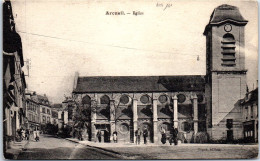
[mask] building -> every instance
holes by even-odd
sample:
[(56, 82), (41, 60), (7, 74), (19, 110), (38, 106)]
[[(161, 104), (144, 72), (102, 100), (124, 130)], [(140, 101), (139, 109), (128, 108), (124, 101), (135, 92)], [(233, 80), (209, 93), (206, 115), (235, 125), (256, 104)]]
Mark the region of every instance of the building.
[[(190, 140), (194, 130), (197, 132), (205, 132), (206, 121), (205, 112), (204, 79), (202, 76), (161, 76), (147, 77), (143, 76), (133, 77), (77, 77), (77, 85), (74, 91), (76, 101), (81, 102), (84, 108), (91, 108), (91, 119), (89, 125), (91, 125), (92, 139), (95, 139), (97, 129), (98, 130), (104, 130), (108, 129), (111, 133), (118, 130), (118, 135), (119, 141), (124, 141), (129, 142), (134, 140), (134, 131), (139, 127), (149, 129), (149, 142), (156, 142), (160, 139), (162, 130), (164, 129), (169, 132), (170, 128), (173, 126), (177, 128), (179, 124), (180, 129)], [(194, 125), (193, 118), (194, 116), (198, 118), (198, 123)], [(199, 110), (199, 114), (193, 112), (192, 108)], [(179, 120), (176, 115), (179, 110)]]
[(72, 98), (68, 97), (66, 97), (66, 98), (62, 103), (63, 112), (64, 118), (63, 116), (64, 120), (63, 119), (64, 123), (65, 124), (69, 124), (67, 125), (73, 126), (74, 121), (73, 120), (73, 116), (75, 108), (73, 107), (75, 107), (75, 103)]
[(51, 116), (51, 124), (56, 125), (58, 125), (58, 121), (59, 123), (58, 118), (58, 111), (57, 111), (53, 109), (51, 111), (52, 118)]
[(15, 28), (15, 24), (13, 16), (11, 2), (9, 1), (4, 1), (3, 6), (3, 120), (4, 142), (4, 151), (6, 150), (7, 144), (11, 140), (15, 140), (16, 133), (18, 129), (22, 127), (24, 123), (25, 97), (25, 90), (26, 86), (25, 75), (22, 69), (24, 65), (22, 46), (21, 39)]
[[(210, 18), (209, 24), (205, 28), (204, 34), (206, 37), (206, 75), (205, 79), (206, 83), (205, 94), (207, 98), (207, 131), (213, 140), (230, 140), (243, 138), (242, 116), (241, 106), (239, 100), (243, 98), (246, 92), (246, 74), (247, 70), (245, 68), (245, 51), (242, 49), (245, 47), (244, 28), (248, 21), (245, 20), (240, 13), (238, 7), (227, 5), (221, 5), (214, 10)], [(233, 123), (232, 128), (227, 128), (227, 124)]]
[[(91, 116), (88, 121), (89, 129), (88, 133), (90, 140), (95, 140), (97, 130), (108, 131), (110, 135), (117, 130), (119, 141), (132, 142), (136, 139), (134, 133), (139, 126), (142, 129), (147, 128), (149, 132), (148, 141), (156, 143), (160, 142), (161, 134), (164, 128), (168, 134), (172, 127), (178, 128), (179, 132), (183, 135), (188, 142), (196, 142), (196, 137), (200, 135), (207, 135), (211, 141), (233, 141), (243, 139), (243, 134), (242, 107), (240, 101), (246, 93), (246, 82), (245, 53), (243, 49), (245, 46), (244, 34), (244, 29), (247, 22), (242, 16), (237, 7), (224, 4), (215, 8), (203, 33), (206, 37), (206, 75), (168, 76), (123, 76), (111, 77), (107, 76), (97, 77), (80, 77), (76, 72), (72, 95), (79, 107), (91, 111)], [(109, 136), (104, 136), (104, 140), (109, 140)]]
[[(26, 112), (26, 118), (28, 123), (26, 124), (26, 128), (33, 130), (34, 130), (36, 126), (37, 128), (43, 130), (41, 131), (47, 132), (46, 130), (48, 129), (49, 131), (48, 132), (50, 133), (51, 128), (55, 126), (52, 126), (53, 125), (57, 125), (58, 127), (59, 122), (58, 117), (58, 113), (59, 109), (62, 109), (61, 103), (57, 109), (57, 104), (55, 104), (51, 105), (46, 95), (39, 95), (35, 93), (37, 92), (27, 92), (26, 97), (27, 95), (26, 102), (26, 109), (25, 114)], [(52, 124), (48, 128), (46, 125), (48, 124)]]
[(46, 96), (45, 94), (44, 96), (38, 95), (39, 102), (41, 111), (41, 123), (44, 124), (51, 123), (51, 108), (47, 97)]
[(258, 141), (258, 88), (255, 89), (247, 93), (245, 97), (242, 101), (243, 120), (243, 126), (244, 132), (243, 130), (245, 141), (248, 142), (253, 142), (257, 143)]
[(60, 104), (53, 104), (52, 107), (52, 111), (55, 111), (57, 114), (57, 119), (56, 117), (54, 118), (58, 120), (56, 120), (59, 126), (59, 129), (61, 129), (67, 125), (72, 126), (73, 126), (74, 122), (73, 121), (73, 113), (75, 108), (74, 107), (74, 101), (70, 98), (66, 97), (66, 99)]
[(35, 92), (33, 93), (26, 93), (26, 108), (25, 115), (27, 119), (26, 128), (31, 130), (30, 131), (36, 130), (35, 129), (35, 128), (39, 129), (40, 127), (40, 106), (38, 102), (37, 101), (37, 100), (31, 98), (31, 96), (36, 94)]
[(58, 125), (58, 129), (61, 130), (64, 126), (64, 122), (67, 122), (65, 121), (64, 120), (64, 112), (63, 105), (61, 104), (53, 104), (52, 106), (52, 110), (57, 112), (57, 116), (58, 122), (57, 121)]
[(34, 101), (38, 103), (40, 108), (40, 121), (41, 125), (40, 129), (43, 130), (45, 129), (46, 125), (46, 124), (51, 123), (51, 116), (52, 118), (51, 111), (51, 106), (47, 96), (45, 94), (43, 95), (36, 94), (36, 91), (31, 97)]

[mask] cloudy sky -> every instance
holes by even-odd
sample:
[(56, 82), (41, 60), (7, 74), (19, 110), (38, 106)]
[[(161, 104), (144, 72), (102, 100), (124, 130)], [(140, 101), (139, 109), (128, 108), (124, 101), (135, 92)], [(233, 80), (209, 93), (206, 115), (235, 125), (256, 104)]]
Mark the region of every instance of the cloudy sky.
[[(163, 75), (205, 75), (206, 71), (205, 59), (206, 41), (203, 32), (213, 10), (218, 6), (225, 3), (239, 7), (241, 13), (249, 22), (245, 29), (246, 51), (246, 67), (248, 71), (247, 77), (249, 89), (253, 89), (253, 82), (256, 87), (257, 73), (257, 61), (258, 57), (257, 52), (258, 48), (257, 19), (257, 4), (253, 2), (221, 1), (151, 1), (101, 1), (97, 0), (93, 1), (77, 0), (70, 1), (66, 0), (13, 0), (12, 2), (17, 31), (22, 38), (24, 57), (31, 60), (30, 69), (30, 76), (26, 78), (29, 90), (36, 91), (41, 94), (47, 94), (52, 102), (59, 103), (64, 99), (64, 95), (70, 95), (73, 87), (73, 80), (76, 70), (82, 76), (90, 76)], [(113, 16), (105, 15), (106, 11), (123, 11), (126, 13), (136, 11), (142, 11), (144, 15), (136, 16), (132, 15), (118, 16)], [(156, 7), (157, 4), (163, 4), (164, 7)], [(171, 4), (171, 7), (164, 9), (167, 4)], [(196, 59), (199, 55), (199, 61)]]

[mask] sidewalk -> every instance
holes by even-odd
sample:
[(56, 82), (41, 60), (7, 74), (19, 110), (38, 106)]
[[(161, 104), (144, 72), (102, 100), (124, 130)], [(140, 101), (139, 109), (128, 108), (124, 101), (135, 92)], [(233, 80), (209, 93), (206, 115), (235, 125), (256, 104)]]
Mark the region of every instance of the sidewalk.
[(159, 145), (151, 143), (149, 144), (145, 144), (141, 143), (140, 145), (136, 145), (135, 143), (102, 143), (90, 141), (79, 141), (78, 139), (74, 138), (67, 138), (65, 139), (73, 142), (82, 144), (93, 147), (105, 148), (112, 147), (136, 147), (134, 146), (138, 147), (143, 146), (143, 147), (150, 146), (157, 146)]
[(10, 148), (6, 150), (6, 154), (5, 156), (6, 158), (4, 159), (11, 159), (16, 160), (19, 154), (20, 153), (24, 150), (26, 149), (26, 145), (30, 142), (28, 140), (24, 140), (20, 142), (14, 142), (12, 143)]
[[(88, 141), (79, 141), (78, 139), (74, 138), (67, 138), (65, 139), (73, 142), (78, 143), (92, 147), (101, 148), (105, 148), (114, 147), (112, 148), (119, 147), (144, 147), (161, 146), (175, 146), (168, 143), (164, 144), (156, 144), (152, 143), (146, 144), (141, 143), (140, 145), (136, 145), (135, 143), (103, 143)], [(187, 143), (180, 143), (182, 144), (178, 144), (177, 147), (236, 147), (241, 146), (254, 147), (258, 147), (258, 144), (222, 144), (209, 144), (203, 143), (205, 144)]]

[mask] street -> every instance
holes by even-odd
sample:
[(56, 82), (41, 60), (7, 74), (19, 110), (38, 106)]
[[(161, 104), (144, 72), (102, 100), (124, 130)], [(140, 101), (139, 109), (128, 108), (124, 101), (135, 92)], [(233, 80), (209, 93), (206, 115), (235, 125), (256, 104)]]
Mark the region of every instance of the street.
[(125, 156), (135, 156), (135, 158), (140, 159), (243, 159), (256, 158), (258, 155), (258, 145), (245, 145), (247, 146), (240, 145), (242, 146), (236, 145), (220, 145), (222, 144), (210, 145), (208, 146), (204, 144), (200, 144), (202, 145), (191, 145), (171, 146), (158, 146), (136, 147), (131, 147), (109, 148), (109, 149), (117, 152)]
[(39, 159), (43, 160), (48, 159), (124, 159), (124, 157), (120, 157), (120, 155), (115, 154), (94, 148), (88, 147), (87, 146), (71, 142), (64, 139), (55, 138), (47, 135), (40, 136), (40, 140), (41, 141), (37, 142), (30, 140), (29, 144), (25, 147), (27, 149), (20, 154), (19, 155), (17, 159), (22, 160), (32, 160)]
[[(95, 159), (216, 159), (220, 158), (225, 159), (231, 159), (229, 158), (237, 159), (254, 158), (258, 156), (258, 145), (236, 145), (220, 144), (212, 145), (207, 146), (206, 144), (194, 145), (168, 146), (163, 145), (159, 146), (141, 146), (115, 147), (105, 147), (101, 148), (90, 147), (82, 144), (76, 143), (63, 139), (59, 138), (55, 138), (51, 136), (47, 135), (42, 135), (39, 142), (36, 142), (31, 140), (24, 151), (18, 156), (18, 159), (30, 160), (33, 159)], [(98, 142), (95, 146), (99, 146)]]

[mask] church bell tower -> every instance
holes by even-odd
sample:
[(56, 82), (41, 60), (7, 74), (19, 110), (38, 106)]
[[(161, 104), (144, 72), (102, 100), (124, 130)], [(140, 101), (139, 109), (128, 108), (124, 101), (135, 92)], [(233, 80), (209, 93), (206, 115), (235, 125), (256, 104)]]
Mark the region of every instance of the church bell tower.
[[(234, 6), (224, 4), (214, 9), (209, 22), (203, 34), (206, 36), (206, 88), (205, 92), (207, 101), (207, 130), (212, 140), (237, 139), (243, 137), (242, 122), (242, 112), (240, 106), (239, 100), (243, 98), (246, 92), (246, 80), (245, 57), (245, 26), (248, 21), (243, 18), (238, 8)], [(226, 125), (232, 123), (231, 127)]]

